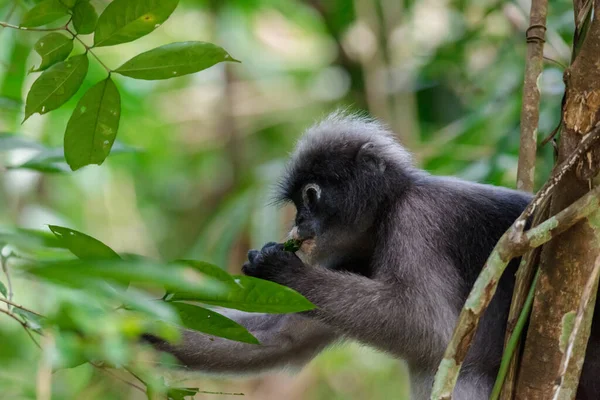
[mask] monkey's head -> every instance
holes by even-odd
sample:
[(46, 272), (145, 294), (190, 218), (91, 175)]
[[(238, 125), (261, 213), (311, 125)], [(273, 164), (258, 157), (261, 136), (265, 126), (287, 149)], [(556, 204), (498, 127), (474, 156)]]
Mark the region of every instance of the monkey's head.
[(302, 250), (305, 254), (305, 261), (335, 268), (335, 264), (347, 258), (363, 257), (373, 249), (375, 237), (385, 214), (386, 205), (391, 204), (390, 199), (397, 198), (410, 183), (413, 170), (411, 157), (388, 130), (380, 124), (368, 119), (337, 112), (309, 129), (299, 141), (288, 165), (287, 171), (280, 183), (279, 200), (293, 203), (296, 208), (295, 225), (291, 233), (293, 237), (303, 242)]

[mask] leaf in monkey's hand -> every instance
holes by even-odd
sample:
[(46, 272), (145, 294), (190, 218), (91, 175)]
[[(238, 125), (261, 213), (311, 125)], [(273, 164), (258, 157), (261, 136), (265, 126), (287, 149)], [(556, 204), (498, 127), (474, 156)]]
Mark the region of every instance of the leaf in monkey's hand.
[(43, 58), (40, 65), (37, 69), (33, 69), (29, 72), (37, 72), (42, 71), (57, 63), (66, 59), (73, 50), (73, 40), (60, 33), (54, 32), (39, 39), (34, 46), (35, 51)]
[(285, 251), (292, 252), (297, 252), (301, 247), (301, 242), (295, 239), (291, 239), (285, 242), (283, 247)]
[(202, 293), (194, 293), (184, 290), (178, 290), (166, 297), (166, 301), (196, 301), (201, 303), (235, 309), (250, 312), (283, 313), (299, 312), (314, 309), (315, 305), (294, 290), (276, 283), (248, 276), (241, 275), (232, 277), (238, 286), (237, 288), (230, 288), (225, 292), (216, 294)]

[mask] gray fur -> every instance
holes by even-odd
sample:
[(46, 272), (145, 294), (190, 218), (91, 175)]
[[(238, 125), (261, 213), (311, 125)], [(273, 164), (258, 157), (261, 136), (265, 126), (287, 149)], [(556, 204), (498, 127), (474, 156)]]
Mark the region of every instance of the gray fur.
[[(343, 338), (350, 338), (408, 361), (410, 367), (413, 399), (429, 398), (433, 378), (468, 292), (495, 243), (528, 203), (530, 196), (521, 192), (449, 178), (431, 176), (413, 166), (410, 155), (384, 126), (372, 120), (336, 113), (308, 130), (293, 153), (286, 175), (280, 185), (280, 200), (294, 202), (297, 208), (296, 225), (299, 233), (314, 239), (315, 246), (308, 266), (292, 253), (283, 251), (280, 245), (268, 244), (261, 252), (253, 251), (244, 267), (245, 273), (292, 287), (317, 305), (317, 310), (299, 315), (268, 315), (237, 313), (232, 317), (249, 329), (261, 342), (261, 346), (243, 344), (186, 331), (183, 346), (156, 345), (173, 353), (191, 368), (220, 373), (246, 373), (303, 364), (329, 344)], [(488, 396), (499, 364), (517, 260), (512, 263), (500, 282), (497, 294), (483, 318), (457, 384), (454, 398), (458, 400), (480, 399)], [(318, 185), (321, 191), (318, 205), (307, 205), (301, 190), (308, 184)], [(598, 386), (586, 368), (583, 384), (590, 398), (600, 398)], [(597, 363), (598, 346), (587, 351), (596, 358), (586, 364)]]

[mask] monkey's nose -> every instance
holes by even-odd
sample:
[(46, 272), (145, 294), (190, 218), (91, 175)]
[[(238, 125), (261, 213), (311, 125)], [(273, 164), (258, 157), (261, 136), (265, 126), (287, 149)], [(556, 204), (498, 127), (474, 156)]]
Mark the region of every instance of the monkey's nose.
[(291, 231), (290, 230), (289, 237), (292, 239), (299, 240), (301, 239), (298, 232), (298, 227), (296, 226), (294, 226)]

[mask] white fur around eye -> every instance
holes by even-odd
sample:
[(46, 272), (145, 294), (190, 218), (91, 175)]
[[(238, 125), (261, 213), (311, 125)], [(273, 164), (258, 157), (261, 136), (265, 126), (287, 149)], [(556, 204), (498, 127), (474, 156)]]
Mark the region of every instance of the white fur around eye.
[(308, 184), (303, 188), (302, 195), (303, 201), (305, 205), (309, 204), (308, 194), (308, 190), (314, 190), (316, 193), (317, 200), (319, 200), (321, 196), (321, 191), (320, 187), (316, 184)]

